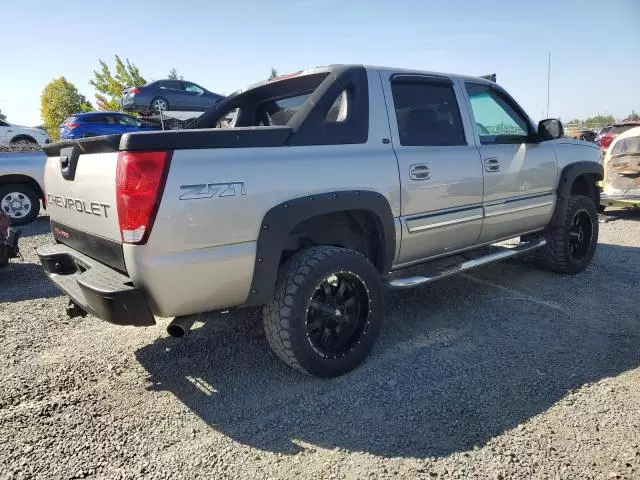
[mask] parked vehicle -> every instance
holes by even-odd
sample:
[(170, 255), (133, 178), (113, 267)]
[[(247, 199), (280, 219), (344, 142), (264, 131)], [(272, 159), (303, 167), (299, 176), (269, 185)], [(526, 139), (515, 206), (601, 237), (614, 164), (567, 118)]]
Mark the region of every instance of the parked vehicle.
[(579, 130), (574, 136), (576, 139), (594, 143), (596, 135), (596, 133), (591, 130)]
[(628, 130), (637, 126), (640, 126), (640, 122), (629, 121), (612, 125), (610, 129), (609, 129), (600, 136), (597, 142), (600, 148), (602, 156), (604, 155), (611, 144), (614, 138)]
[(123, 91), (123, 108), (128, 111), (134, 111), (144, 113), (159, 113), (165, 111), (205, 111), (219, 101), (223, 96), (212, 92), (194, 83), (181, 80), (158, 80), (139, 87), (129, 87)]
[(162, 127), (149, 123), (143, 122), (132, 116), (118, 112), (114, 112), (94, 111), (96, 112), (78, 113), (66, 118), (60, 128), (60, 139), (74, 139), (106, 135), (122, 134), (130, 132), (159, 130)]
[(44, 145), (50, 143), (51, 141), (46, 131), (36, 128), (27, 127), (9, 123), (5, 120), (0, 120), (0, 145), (16, 145), (23, 144)]
[[(276, 354), (290, 366), (315, 376), (334, 377), (357, 367), (369, 353), (382, 327), (384, 289), (413, 287), (533, 250), (540, 267), (570, 275), (583, 271), (591, 261), (597, 245), (599, 191), (595, 184), (603, 175), (597, 146), (565, 137), (561, 122), (550, 118), (535, 125), (512, 97), (495, 83), (480, 78), (399, 69), (346, 65), (312, 69), (254, 85), (221, 101), (197, 119), (190, 129), (89, 139), (48, 146), (45, 176), (48, 206), (56, 244), (40, 247), (38, 253), (49, 278), (70, 297), (69, 315), (89, 313), (120, 325), (153, 325), (156, 316), (177, 316), (167, 329), (175, 337), (187, 333), (199, 312), (262, 305), (266, 337)], [(213, 128), (226, 118), (234, 118), (228, 128)], [(420, 276), (406, 268), (426, 263)], [(511, 246), (493, 244), (506, 239), (515, 239)]]
[(604, 176), (602, 183), (601, 206), (631, 206), (640, 207), (640, 127), (634, 127), (620, 134), (614, 138), (603, 160)]
[(47, 158), (43, 151), (30, 151), (28, 152), (14, 152), (0, 153), (0, 210), (9, 217), (13, 225), (23, 225), (29, 223), (38, 216), (40, 209), (40, 201), (44, 199), (44, 168)]
[(594, 143), (599, 143), (599, 140), (614, 126), (610, 125), (608, 125), (603, 127), (598, 131), (594, 140)]

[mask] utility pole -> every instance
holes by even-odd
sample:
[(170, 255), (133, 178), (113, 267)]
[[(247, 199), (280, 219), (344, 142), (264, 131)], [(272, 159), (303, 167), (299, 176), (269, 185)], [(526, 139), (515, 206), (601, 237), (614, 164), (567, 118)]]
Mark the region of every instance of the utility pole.
[(547, 91), (547, 110), (546, 117), (549, 118), (549, 114), (550, 94), (550, 75), (551, 57), (551, 53), (549, 50), (548, 55), (548, 60)]

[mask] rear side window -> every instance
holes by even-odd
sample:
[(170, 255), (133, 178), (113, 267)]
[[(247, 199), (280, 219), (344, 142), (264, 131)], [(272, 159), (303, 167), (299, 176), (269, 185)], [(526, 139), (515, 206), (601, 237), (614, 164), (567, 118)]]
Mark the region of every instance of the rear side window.
[(401, 80), (392, 82), (392, 90), (401, 146), (451, 146), (466, 145), (465, 137), (460, 112), (453, 88), (450, 82), (437, 79), (429, 80), (418, 79), (414, 80)]
[(619, 155), (640, 155), (640, 136), (635, 136), (618, 140), (612, 149), (611, 154), (612, 156)]
[(85, 117), (84, 121), (90, 123), (107, 123), (107, 121), (104, 115), (93, 115), (91, 116)]
[(178, 81), (168, 80), (164, 81), (160, 81), (158, 84), (158, 89), (179, 90), (183, 90), (182, 82)]

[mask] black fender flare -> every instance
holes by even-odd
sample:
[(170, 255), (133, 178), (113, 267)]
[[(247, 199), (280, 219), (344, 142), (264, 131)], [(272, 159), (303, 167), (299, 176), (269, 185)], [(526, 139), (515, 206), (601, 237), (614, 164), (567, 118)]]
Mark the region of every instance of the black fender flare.
[(570, 195), (571, 189), (576, 179), (580, 176), (586, 174), (595, 176), (595, 181), (602, 180), (604, 172), (602, 165), (594, 162), (584, 161), (582, 162), (576, 162), (566, 166), (561, 172), (557, 192), (557, 200), (550, 226), (555, 227), (562, 226), (564, 219), (564, 213), (566, 210)]
[(384, 242), (379, 270), (384, 274), (390, 270), (395, 254), (396, 243), (395, 232), (395, 223), (391, 208), (386, 198), (377, 192), (357, 190), (349, 190), (310, 195), (289, 200), (273, 207), (265, 214), (261, 223), (256, 246), (256, 252), (252, 282), (245, 306), (258, 306), (268, 303), (273, 297), (282, 252), (288, 236), (295, 226), (301, 222), (320, 215), (350, 210), (364, 210), (372, 213), (378, 218)]

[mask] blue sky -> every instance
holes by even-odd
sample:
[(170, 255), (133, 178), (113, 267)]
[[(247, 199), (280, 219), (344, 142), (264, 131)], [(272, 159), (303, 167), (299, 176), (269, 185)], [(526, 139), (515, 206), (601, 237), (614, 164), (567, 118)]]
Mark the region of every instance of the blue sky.
[(268, 76), (273, 65), (281, 74), (307, 67), (338, 63), (365, 63), (476, 75), (497, 72), (498, 80), (536, 120), (546, 116), (547, 54), (552, 50), (550, 116), (559, 116), (564, 120), (601, 113), (624, 117), (634, 109), (640, 112), (640, 0), (573, 1), (522, 0), (518, 1), (462, 0), (439, 1), (413, 0), (315, 0), (161, 1), (55, 2), (49, 1), (3, 0), (0, 10), (0, 36), (3, 46), (0, 74), (0, 109), (14, 123), (33, 125), (40, 124), (40, 93), (49, 80), (63, 75), (93, 102), (95, 93), (88, 83), (100, 57), (112, 64), (114, 53), (133, 61), (147, 79), (162, 79), (173, 66), (185, 77), (223, 95)]

